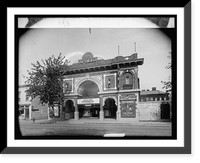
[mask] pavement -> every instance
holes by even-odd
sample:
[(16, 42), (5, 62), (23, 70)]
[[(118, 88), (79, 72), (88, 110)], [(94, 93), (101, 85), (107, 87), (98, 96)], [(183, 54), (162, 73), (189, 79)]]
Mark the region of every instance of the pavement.
[(125, 138), (134, 137), (149, 136), (153, 137), (158, 136), (164, 137), (172, 135), (172, 122), (144, 122), (122, 121), (117, 121), (114, 119), (105, 119), (101, 122), (99, 119), (95, 119), (82, 119), (76, 120), (72, 119), (64, 121), (46, 120), (36, 120), (34, 124), (32, 120), (19, 120), (20, 130), (23, 136), (58, 136), (59, 138), (65, 136), (68, 138), (84, 138), (90, 136), (97, 138), (108, 137), (127, 137)]
[[(147, 126), (171, 126), (171, 122), (155, 121), (151, 122), (153, 121), (128, 121), (122, 120), (124, 121), (118, 121), (114, 119), (106, 119), (102, 120), (102, 121), (98, 119), (88, 118), (81, 118), (83, 119), (76, 120), (72, 119), (63, 121), (58, 121), (43, 119), (45, 120), (37, 120), (36, 119), (35, 124), (54, 124), (52, 123), (61, 124), (69, 124), (76, 125), (93, 124), (116, 124), (114, 125), (123, 124), (135, 125), (140, 126), (138, 125)], [(33, 121), (31, 120), (20, 120), (20, 122), (25, 123), (33, 123)]]

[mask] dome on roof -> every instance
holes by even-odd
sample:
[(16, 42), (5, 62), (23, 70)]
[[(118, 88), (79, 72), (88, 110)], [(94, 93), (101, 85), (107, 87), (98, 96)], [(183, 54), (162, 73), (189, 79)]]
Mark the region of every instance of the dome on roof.
[(82, 60), (87, 60), (93, 58), (93, 54), (91, 52), (87, 52), (82, 56)]

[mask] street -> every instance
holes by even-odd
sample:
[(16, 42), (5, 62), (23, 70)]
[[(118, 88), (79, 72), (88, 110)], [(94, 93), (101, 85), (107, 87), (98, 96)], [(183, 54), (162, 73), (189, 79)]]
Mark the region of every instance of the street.
[(109, 134), (115, 134), (115, 136), (120, 135), (124, 135), (125, 137), (138, 136), (145, 136), (150, 137), (154, 136), (155, 137), (159, 136), (163, 137), (167, 137), (171, 136), (172, 133), (171, 128), (171, 123), (169, 122), (151, 122), (127, 123), (119, 122), (121, 123), (115, 122), (116, 123), (107, 122), (101, 123), (97, 122), (79, 123), (81, 122), (77, 123), (77, 125), (75, 121), (70, 121), (74, 123), (71, 123), (66, 121), (62, 122), (53, 123), (47, 124), (49, 123), (42, 123), (38, 122), (34, 123), (32, 121), (28, 121), (20, 120), (20, 129), (23, 137), (24, 136), (59, 136), (74, 137), (96, 136), (103, 137), (109, 137)]

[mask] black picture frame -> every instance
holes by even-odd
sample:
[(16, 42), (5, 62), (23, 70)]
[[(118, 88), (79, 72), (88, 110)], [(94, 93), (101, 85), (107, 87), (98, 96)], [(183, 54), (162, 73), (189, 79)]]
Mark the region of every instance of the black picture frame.
[[(29, 147), (7, 147), (6, 141), (7, 139), (7, 125), (4, 130), (5, 134), (1, 142), (3, 141), (1, 149), (1, 155), (16, 154), (192, 154), (193, 152), (192, 140), (193, 132), (193, 126), (192, 117), (194, 113), (192, 109), (192, 92), (193, 88), (192, 83), (193, 75), (192, 70), (193, 70), (192, 66), (193, 58), (193, 33), (192, 28), (193, 30), (193, 10), (192, 12), (194, 2), (189, 1), (183, 6), (184, 10), (184, 66), (185, 64), (184, 71), (184, 99), (188, 99), (184, 101), (184, 147), (147, 147), (149, 148), (141, 147), (100, 147), (102, 148), (94, 147), (61, 147), (63, 148), (57, 147), (33, 147), (35, 148)], [(3, 116), (7, 117), (6, 110)], [(4, 119), (3, 123), (7, 124), (6, 121)]]

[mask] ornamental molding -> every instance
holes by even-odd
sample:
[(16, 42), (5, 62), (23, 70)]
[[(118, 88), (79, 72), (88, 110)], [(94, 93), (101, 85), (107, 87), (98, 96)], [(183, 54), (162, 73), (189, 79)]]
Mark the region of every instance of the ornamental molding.
[(100, 75), (95, 76), (91, 76), (88, 74), (87, 73), (85, 77), (75, 78), (75, 93), (77, 94), (78, 89), (81, 84), (86, 81), (92, 81), (97, 84), (98, 88), (99, 88), (99, 92), (102, 92), (102, 76)]
[(117, 107), (118, 103), (118, 101), (117, 96), (112, 96), (114, 95), (110, 96), (103, 97), (103, 107), (105, 105), (105, 101), (110, 98), (114, 100)]
[(63, 107), (67, 106), (66, 105), (66, 102), (70, 100), (71, 101), (73, 102), (73, 106), (75, 107), (75, 99), (69, 98), (67, 99), (65, 99), (64, 102)]

